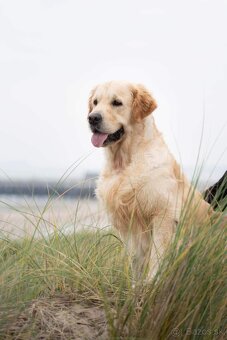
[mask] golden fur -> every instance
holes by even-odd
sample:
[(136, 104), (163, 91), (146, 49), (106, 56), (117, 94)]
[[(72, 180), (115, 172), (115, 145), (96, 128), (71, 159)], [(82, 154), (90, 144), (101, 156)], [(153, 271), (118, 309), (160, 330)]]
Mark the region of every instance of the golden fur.
[[(97, 111), (102, 113), (104, 130), (108, 133), (113, 133), (123, 126), (125, 133), (120, 140), (105, 147), (106, 163), (98, 181), (97, 196), (104, 204), (113, 224), (118, 230), (125, 243), (136, 259), (135, 264), (136, 272), (140, 273), (146, 263), (149, 269), (148, 276), (151, 277), (156, 273), (159, 262), (171, 240), (176, 229), (178, 222), (191, 188), (189, 183), (183, 174), (156, 127), (152, 114), (157, 105), (151, 94), (141, 85), (136, 85), (123, 82), (112, 81), (95, 87), (92, 91), (89, 101), (89, 115)], [(205, 202), (199, 192), (195, 190), (192, 204), (193, 216), (198, 223), (210, 218), (212, 210), (209, 204)], [(111, 105), (111, 101), (114, 97), (121, 100), (123, 105), (116, 108)], [(98, 99), (98, 104), (94, 106), (94, 98)]]

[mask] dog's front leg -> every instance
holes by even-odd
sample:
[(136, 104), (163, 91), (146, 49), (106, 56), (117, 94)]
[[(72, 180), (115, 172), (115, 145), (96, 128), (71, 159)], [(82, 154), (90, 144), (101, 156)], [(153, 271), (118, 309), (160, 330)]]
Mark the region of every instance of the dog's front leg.
[(172, 240), (174, 233), (176, 229), (176, 223), (175, 219), (171, 218), (160, 217), (156, 217), (154, 220), (152, 235), (152, 245), (150, 254), (150, 258), (148, 274), (147, 278), (150, 280), (155, 276), (163, 259), (164, 255), (170, 244)]
[(150, 230), (148, 231), (143, 231), (134, 233), (130, 233), (126, 235), (124, 235), (124, 239), (126, 246), (127, 251), (130, 258), (132, 274), (133, 279), (134, 283), (139, 281), (145, 279), (149, 269), (150, 258), (151, 250), (151, 232)]

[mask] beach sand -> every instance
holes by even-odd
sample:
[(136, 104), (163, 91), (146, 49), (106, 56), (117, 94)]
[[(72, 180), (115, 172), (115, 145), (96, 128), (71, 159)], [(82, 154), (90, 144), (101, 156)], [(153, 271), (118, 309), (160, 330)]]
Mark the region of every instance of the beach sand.
[(95, 199), (80, 199), (80, 200), (56, 197), (52, 199), (36, 197), (26, 197), (6, 196), (0, 198), (0, 237), (9, 237), (10, 239), (28, 237), (34, 235), (36, 238), (50, 235), (58, 230), (63, 231), (67, 233), (71, 233), (84, 228), (91, 230), (98, 228), (106, 228), (108, 225), (108, 221), (104, 211), (103, 210)]

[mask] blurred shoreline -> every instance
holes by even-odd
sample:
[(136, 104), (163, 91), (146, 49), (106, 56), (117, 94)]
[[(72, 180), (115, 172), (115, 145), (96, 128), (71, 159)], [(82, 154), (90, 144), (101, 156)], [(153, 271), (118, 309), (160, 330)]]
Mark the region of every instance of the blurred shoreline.
[[(49, 182), (41, 181), (28, 181), (24, 180), (16, 181), (0, 181), (0, 196), (9, 196), (42, 197), (63, 196), (67, 198), (95, 199), (95, 194), (96, 182), (97, 176), (91, 179), (91, 178), (83, 180), (78, 180), (74, 182), (71, 181), (66, 183), (62, 182), (48, 181)], [(214, 181), (199, 181), (196, 184), (198, 190), (204, 190), (211, 185)]]
[(65, 181), (64, 179), (61, 181), (48, 181), (48, 182), (40, 180), (30, 181), (26, 180), (8, 181), (0, 181), (0, 195), (11, 196), (17, 196), (40, 197), (61, 196), (75, 198), (83, 198), (95, 199), (95, 183), (97, 176), (90, 176), (80, 180), (74, 181)]

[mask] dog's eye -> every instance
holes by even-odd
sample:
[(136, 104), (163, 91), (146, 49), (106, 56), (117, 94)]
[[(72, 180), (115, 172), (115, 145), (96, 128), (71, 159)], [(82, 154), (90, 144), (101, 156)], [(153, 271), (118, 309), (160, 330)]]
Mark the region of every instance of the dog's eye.
[(115, 99), (115, 100), (112, 101), (112, 105), (115, 106), (121, 106), (124, 104), (120, 101)]
[(98, 102), (96, 98), (93, 102), (94, 105), (97, 105)]

